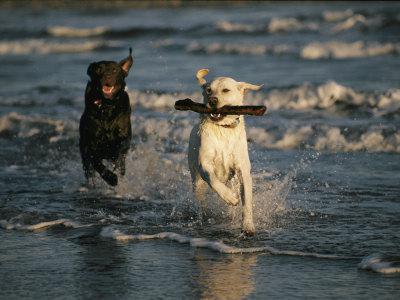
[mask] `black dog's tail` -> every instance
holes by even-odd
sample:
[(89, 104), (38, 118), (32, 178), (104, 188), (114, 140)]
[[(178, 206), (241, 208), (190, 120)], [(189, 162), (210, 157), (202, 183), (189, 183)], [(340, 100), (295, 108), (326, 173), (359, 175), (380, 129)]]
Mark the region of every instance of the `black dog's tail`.
[(132, 48), (130, 46), (129, 51), (129, 55), (133, 54), (132, 53)]

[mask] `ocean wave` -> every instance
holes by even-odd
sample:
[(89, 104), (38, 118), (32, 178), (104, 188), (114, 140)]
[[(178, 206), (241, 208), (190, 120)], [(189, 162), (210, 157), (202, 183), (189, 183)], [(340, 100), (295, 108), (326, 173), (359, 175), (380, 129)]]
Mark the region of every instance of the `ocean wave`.
[(383, 152), (400, 153), (400, 130), (392, 129), (385, 133), (383, 130), (370, 128), (364, 131), (356, 129), (343, 128), (326, 126), (317, 126), (302, 126), (280, 130), (269, 130), (265, 128), (254, 127), (248, 128), (248, 139), (253, 142), (268, 149), (277, 149), (281, 150), (298, 149), (313, 149), (318, 151), (341, 152), (357, 152), (361, 151), (376, 152)]
[(92, 28), (76, 28), (64, 26), (54, 26), (52, 27), (47, 28), (47, 33), (52, 36), (59, 37), (89, 37), (102, 35), (110, 29), (104, 26), (99, 26)]
[(362, 259), (361, 263), (357, 266), (361, 269), (364, 270), (372, 271), (377, 273), (386, 274), (392, 274), (399, 273), (400, 271), (400, 258), (394, 259), (396, 258), (385, 258), (379, 255), (371, 255)]
[(314, 253), (298, 251), (284, 250), (279, 250), (270, 246), (250, 247), (242, 248), (228, 245), (220, 241), (215, 241), (204, 238), (194, 238), (171, 232), (164, 232), (153, 234), (126, 234), (110, 226), (102, 229), (100, 235), (105, 238), (110, 238), (119, 241), (139, 241), (159, 239), (165, 239), (181, 243), (189, 244), (191, 247), (198, 248), (206, 248), (210, 250), (225, 254), (235, 254), (252, 253), (265, 252), (274, 255), (283, 255), (292, 256), (311, 257), (325, 259), (346, 259), (348, 258), (335, 255)]
[(293, 88), (285, 88), (273, 89), (265, 94), (258, 93), (253, 96), (252, 104), (264, 104), (270, 109), (313, 110), (311, 109), (322, 110), (331, 110), (340, 112), (347, 111), (350, 113), (357, 113), (361, 111), (379, 116), (392, 115), (400, 114), (400, 89), (391, 89), (384, 92), (365, 92), (357, 91), (349, 87), (339, 84), (334, 81), (329, 81), (319, 85), (311, 85), (307, 83)]
[(341, 21), (352, 16), (353, 16), (354, 12), (350, 9), (346, 9), (348, 10), (340, 11), (325, 11), (322, 13), (323, 19), (327, 22), (334, 22)]
[(340, 32), (349, 30), (357, 26), (357, 25), (366, 26), (372, 22), (368, 21), (366, 17), (360, 14), (356, 14), (349, 17), (345, 20), (335, 25), (331, 30), (332, 33), (338, 33)]
[(302, 48), (300, 55), (303, 58), (312, 60), (326, 58), (344, 59), (347, 58), (356, 58), (378, 56), (393, 54), (400, 54), (400, 43), (383, 43), (385, 44), (377, 43), (366, 43), (362, 41), (358, 41), (351, 43), (341, 42), (335, 41), (325, 42), (326, 43), (314, 42), (309, 44)]
[(317, 31), (319, 28), (319, 24), (315, 22), (305, 22), (293, 17), (285, 18), (279, 18), (273, 17), (267, 24), (241, 23), (234, 22), (223, 20), (225, 21), (220, 21), (215, 24), (215, 28), (220, 32), (225, 33), (268, 33), (272, 34), (281, 33), (297, 32), (304, 31)]
[(248, 33), (260, 31), (264, 31), (266, 30), (261, 27), (257, 26), (254, 24), (249, 24), (232, 22), (224, 20), (225, 21), (220, 21), (215, 24), (215, 28), (219, 31), (228, 33), (235, 32), (241, 32)]
[(310, 31), (316, 31), (319, 29), (319, 25), (317, 23), (311, 22), (304, 22), (299, 20), (295, 18), (272, 18), (268, 25), (268, 32), (272, 33), (285, 32), (289, 32)]
[(294, 55), (306, 60), (329, 59), (349, 59), (400, 54), (400, 43), (386, 43), (357, 41), (353, 42), (330, 41), (326, 42), (312, 42), (303, 46), (287, 44), (271, 44), (255, 43), (247, 44), (231, 42), (227, 43), (223, 42), (219, 42), (205, 43), (197, 41), (193, 41), (188, 43), (176, 42), (173, 40), (170, 39), (157, 41), (154, 45), (156, 47), (181, 50), (182, 49), (189, 53), (196, 53), (212, 55), (220, 54), (237, 55), (251, 55), (255, 56), (274, 55)]
[(209, 44), (202, 44), (198, 42), (192, 42), (185, 47), (186, 51), (192, 53), (220, 54), (226, 54), (249, 55), (264, 55), (268, 54), (279, 55), (289, 53), (293, 53), (293, 47), (284, 44), (280, 45), (255, 44), (231, 43), (224, 43), (216, 42)]
[[(309, 126), (293, 125), (287, 128), (274, 125), (261, 127), (253, 126), (247, 128), (247, 136), (249, 141), (267, 149), (289, 150), (294, 149), (313, 149), (318, 151), (339, 152), (357, 152), (362, 151), (400, 153), (400, 130), (393, 128), (388, 128), (382, 129), (372, 126), (365, 129), (353, 128), (346, 126), (340, 127), (314, 124)], [(185, 118), (172, 121), (141, 117), (135, 117), (134, 124), (135, 130), (135, 134), (145, 139), (149, 137), (155, 138), (163, 143), (164, 147), (172, 147), (175, 145), (182, 145), (188, 141), (193, 124), (192, 120)]]
[(343, 14), (343, 18), (338, 19), (339, 22), (334, 25), (330, 30), (333, 34), (341, 33), (346, 31), (355, 29), (360, 31), (375, 30), (379, 30), (384, 29), (390, 27), (398, 27), (400, 24), (400, 20), (399, 16), (388, 15), (382, 14), (378, 14), (370, 16), (366, 16), (359, 13), (355, 14), (351, 12)]
[[(250, 94), (246, 100), (248, 104), (255, 105), (266, 105), (269, 110), (275, 110), (284, 109), (300, 111), (313, 110), (327, 110), (340, 112), (347, 111), (350, 113), (359, 113), (360, 111), (378, 116), (391, 116), (400, 114), (400, 89), (392, 89), (382, 92), (366, 92), (358, 91), (333, 81), (329, 81), (319, 85), (313, 85), (306, 83), (295, 87), (285, 88), (275, 88), (265, 92), (259, 92), (255, 94)], [(173, 110), (174, 102), (179, 99), (190, 98), (195, 100), (203, 98), (200, 92), (188, 93), (146, 93), (138, 91), (129, 91), (132, 105), (138, 105), (147, 109), (162, 110), (168, 109)]]
[(66, 138), (65, 133), (77, 130), (78, 124), (61, 120), (48, 118), (41, 116), (28, 116), (20, 114), (16, 112), (12, 112), (0, 117), (0, 138), (12, 138), (16, 137), (21, 138), (36, 138), (39, 136), (43, 137), (43, 136), (47, 137), (49, 142), (56, 142)]
[[(143, 27), (139, 26), (135, 27), (115, 28), (112, 28), (104, 26), (98, 26), (90, 28), (80, 28), (65, 26), (53, 26), (47, 28), (46, 31), (47, 35), (55, 37), (72, 38), (95, 37), (100, 37), (100, 36), (112, 38), (125, 38), (137, 36), (142, 35), (161, 35), (175, 33), (179, 31), (179, 28), (167, 27)], [(196, 28), (186, 30), (187, 32), (196, 31)]]
[[(246, 103), (253, 105), (266, 105), (270, 113), (282, 121), (271, 123), (266, 122), (261, 128), (257, 123), (247, 128), (249, 140), (260, 146), (270, 149), (314, 149), (319, 151), (342, 152), (367, 151), (372, 152), (387, 152), (400, 153), (400, 132), (396, 124), (382, 124), (374, 121), (374, 118), (393, 118), (400, 115), (400, 90), (395, 89), (380, 93), (374, 92), (360, 92), (332, 81), (319, 85), (304, 84), (296, 87), (275, 89), (262, 93), (251, 93), (247, 96)], [(137, 112), (132, 114), (132, 123), (134, 130), (134, 139), (138, 141), (146, 141), (150, 138), (157, 140), (163, 148), (180, 152), (184, 149), (197, 116), (190, 112), (177, 112), (173, 109), (175, 100), (189, 98), (199, 101), (202, 97), (200, 92), (190, 93), (149, 93), (136, 91), (129, 91), (131, 106), (135, 108)], [(23, 139), (30, 140), (40, 138), (42, 142), (55, 143), (66, 140), (71, 141), (77, 138), (79, 125), (78, 120), (63, 120), (50, 118), (37, 115), (25, 115), (15, 112), (11, 112), (0, 117), (0, 138), (9, 139)], [(301, 118), (287, 122), (286, 117), (282, 116), (280, 110), (287, 112), (295, 110), (297, 115), (313, 111), (315, 115), (334, 114), (364, 115), (369, 119), (361, 124), (354, 125), (350, 122), (329, 124), (320, 122), (320, 118), (311, 121), (305, 126)]]
[(5, 220), (0, 220), (0, 228), (2, 228), (6, 230), (17, 230), (32, 231), (41, 230), (49, 228), (60, 225), (62, 225), (66, 227), (74, 228), (78, 228), (82, 227), (91, 226), (92, 225), (82, 225), (74, 221), (67, 219), (56, 219), (58, 220), (48, 221), (42, 222), (30, 225), (23, 224), (19, 223), (10, 222)]
[[(242, 248), (228, 245), (220, 241), (215, 241), (204, 238), (194, 238), (173, 232), (163, 232), (152, 234), (126, 234), (117, 229), (112, 226), (104, 226), (98, 235), (103, 238), (126, 242), (127, 241), (163, 240), (164, 239), (180, 243), (187, 244), (194, 248), (204, 248), (224, 254), (233, 254), (256, 253), (263, 252), (275, 255), (281, 255), (307, 257), (311, 257), (323, 259), (349, 259), (345, 257), (329, 254), (324, 254), (287, 250), (279, 250), (270, 246), (250, 247)], [(7, 230), (14, 230), (31, 231), (44, 230), (56, 226), (62, 225), (68, 228), (79, 228), (92, 226), (95, 224), (89, 224), (83, 225), (77, 222), (67, 219), (57, 219), (57, 220), (41, 222), (36, 224), (28, 225), (18, 223), (14, 223), (4, 220), (0, 220), (0, 228)]]
[(118, 48), (119, 46), (114, 42), (96, 41), (74, 42), (60, 42), (50, 41), (43, 39), (26, 39), (28, 40), (10, 41), (0, 41), (0, 55), (13, 55), (40, 54), (63, 53), (70, 53), (91, 52), (93, 51), (111, 48)]
[(274, 17), (264, 23), (250, 21), (241, 23), (225, 20), (217, 22), (214, 26), (216, 30), (222, 33), (267, 34), (273, 34), (303, 32), (314, 32), (338, 34), (352, 29), (356, 29), (362, 31), (371, 29), (375, 30), (383, 29), (390, 26), (396, 26), (400, 25), (400, 20), (399, 16), (391, 13), (377, 13), (370, 15), (365, 15), (360, 12), (355, 12), (350, 9), (339, 11), (324, 11), (321, 16), (279, 17)]

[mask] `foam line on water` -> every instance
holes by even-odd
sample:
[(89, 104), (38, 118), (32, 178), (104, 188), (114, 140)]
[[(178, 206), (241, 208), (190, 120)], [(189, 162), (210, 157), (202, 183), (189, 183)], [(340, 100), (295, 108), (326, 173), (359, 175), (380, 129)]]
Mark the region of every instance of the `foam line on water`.
[(129, 235), (111, 227), (104, 227), (101, 232), (100, 235), (105, 238), (111, 238), (120, 241), (132, 241), (136, 240), (139, 241), (155, 239), (166, 239), (182, 243), (188, 243), (191, 247), (198, 248), (206, 248), (220, 253), (229, 254), (256, 253), (262, 252), (277, 255), (299, 256), (306, 257), (311, 257), (327, 259), (348, 259), (351, 257), (346, 257), (334, 255), (313, 253), (297, 251), (283, 250), (279, 250), (269, 246), (253, 247), (244, 248), (231, 246), (219, 241), (215, 241), (204, 238), (193, 238), (172, 232), (163, 232), (150, 235), (146, 234), (135, 234)]
[[(323, 254), (307, 252), (287, 250), (280, 250), (270, 246), (250, 247), (245, 248), (232, 246), (226, 244), (220, 241), (215, 241), (204, 238), (194, 238), (173, 232), (163, 232), (152, 234), (126, 234), (117, 229), (115, 229), (111, 226), (103, 227), (100, 233), (100, 237), (113, 239), (119, 241), (141, 241), (163, 239), (169, 240), (184, 244), (188, 244), (192, 247), (197, 248), (204, 248), (224, 254), (262, 253), (268, 253), (272, 255), (279, 255), (305, 257), (310, 257), (324, 259), (357, 259), (357, 257), (352, 257), (340, 256), (332, 254)], [(17, 223), (12, 223), (5, 220), (0, 220), (0, 228), (7, 230), (18, 230), (33, 231), (50, 228), (59, 225), (63, 225), (69, 228), (78, 228), (91, 226), (94, 224), (83, 224), (67, 219), (57, 219), (57, 220), (41, 222), (36, 224), (28, 225)], [(400, 268), (397, 264), (397, 261), (386, 261), (378, 256), (367, 256), (359, 265), (360, 269), (370, 270), (375, 272), (389, 274), (400, 272)]]
[(17, 223), (12, 223), (5, 220), (0, 220), (0, 228), (2, 228), (8, 230), (21, 230), (32, 231), (53, 227), (59, 225), (64, 225), (65, 227), (76, 228), (91, 226), (91, 224), (86, 225), (82, 225), (74, 221), (67, 219), (57, 219), (57, 220), (42, 222), (36, 224), (28, 225)]
[(362, 259), (361, 263), (358, 265), (359, 269), (371, 271), (378, 273), (385, 274), (390, 274), (399, 273), (400, 271), (400, 259), (395, 260), (387, 259), (384, 258), (378, 255), (371, 255)]

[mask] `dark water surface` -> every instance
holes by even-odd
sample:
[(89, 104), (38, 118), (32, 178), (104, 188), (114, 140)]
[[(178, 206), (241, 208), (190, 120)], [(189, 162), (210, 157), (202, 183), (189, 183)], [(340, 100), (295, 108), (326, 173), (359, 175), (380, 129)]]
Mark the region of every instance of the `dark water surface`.
[[(33, 298), (194, 298), (239, 299), (293, 298), (398, 299), (400, 295), (400, 93), (399, 85), (400, 53), (400, 7), (398, 2), (374, 3), (283, 3), (222, 7), (198, 7), (106, 10), (66, 9), (0, 8), (0, 51), (0, 148), (0, 299)], [(264, 91), (247, 95), (247, 104), (266, 104), (269, 110), (263, 118), (246, 118), (254, 182), (254, 210), (257, 233), (256, 237), (243, 237), (240, 231), (240, 209), (227, 207), (213, 195), (209, 196), (209, 210), (204, 220), (197, 220), (197, 207), (191, 192), (186, 156), (189, 133), (196, 119), (192, 113), (173, 111), (173, 101), (187, 97), (200, 100), (200, 90), (194, 78), (196, 70), (205, 66), (211, 70), (209, 77), (222, 75), (256, 84), (265, 83)], [(127, 164), (127, 175), (116, 189), (110, 189), (99, 180), (94, 190), (85, 189), (78, 148), (78, 122), (83, 109), (83, 94), (87, 80), (86, 69), (90, 62), (98, 60), (121, 60), (132, 46), (135, 63), (127, 82), (132, 108), (133, 141)]]

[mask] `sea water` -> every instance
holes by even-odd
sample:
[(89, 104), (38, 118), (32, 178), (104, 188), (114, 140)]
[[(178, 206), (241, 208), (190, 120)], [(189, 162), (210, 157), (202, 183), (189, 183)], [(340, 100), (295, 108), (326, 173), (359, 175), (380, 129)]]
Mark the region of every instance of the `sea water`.
[[(0, 52), (0, 146), (0, 298), (139, 298), (286, 299), (297, 298), (398, 299), (400, 295), (400, 59), (400, 7), (398, 3), (266, 3), (260, 4), (162, 8), (140, 8), (119, 6), (113, 9), (93, 9), (74, 7), (47, 8), (38, 6), (1, 7)], [(254, 190), (254, 211), (257, 233), (253, 238), (241, 235), (241, 209), (228, 207), (212, 193), (208, 194), (204, 219), (198, 220), (198, 206), (192, 194), (186, 154), (190, 131), (197, 118), (194, 113), (173, 111), (174, 101), (188, 97), (200, 102), (202, 95), (194, 77), (199, 68), (210, 68), (209, 77), (226, 76), (255, 84), (264, 84), (263, 91), (246, 94), (245, 103), (269, 107), (264, 117), (246, 117)], [(87, 66), (93, 61), (122, 59), (127, 56), (129, 47), (133, 47), (134, 65), (127, 79), (127, 89), (131, 99), (133, 139), (127, 162), (127, 174), (114, 190), (97, 178), (95, 189), (85, 189), (78, 144), (79, 117), (83, 113)]]

